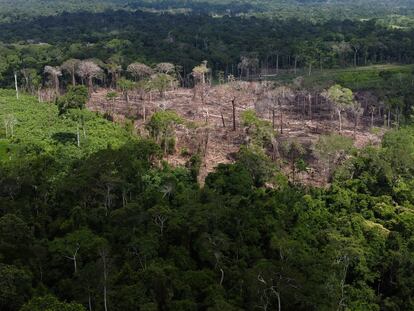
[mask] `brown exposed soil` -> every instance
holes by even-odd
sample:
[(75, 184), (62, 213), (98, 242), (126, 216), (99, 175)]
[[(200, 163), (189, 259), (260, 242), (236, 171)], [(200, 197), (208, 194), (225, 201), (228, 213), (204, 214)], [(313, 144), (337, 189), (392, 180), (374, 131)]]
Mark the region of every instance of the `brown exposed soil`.
[[(234, 156), (242, 144), (246, 142), (246, 135), (245, 130), (241, 124), (240, 113), (247, 109), (255, 109), (258, 115), (262, 118), (272, 122), (273, 118), (270, 110), (262, 108), (263, 87), (257, 82), (240, 82), (237, 88), (232, 88), (227, 85), (222, 85), (198, 90), (194, 97), (194, 90), (181, 88), (166, 93), (164, 99), (158, 94), (141, 94), (137, 93), (129, 94), (129, 105), (123, 95), (119, 93), (115, 100), (108, 100), (106, 96), (109, 90), (100, 89), (93, 93), (87, 108), (104, 114), (111, 115), (116, 122), (124, 122), (126, 118), (133, 120), (136, 131), (141, 135), (146, 136), (145, 124), (154, 112), (160, 109), (167, 109), (175, 111), (191, 125), (181, 125), (176, 127), (177, 142), (176, 153), (165, 158), (172, 165), (184, 165), (189, 159), (190, 155), (198, 152), (204, 156), (199, 178), (202, 183), (207, 175), (220, 163), (230, 163), (234, 161)], [(299, 176), (301, 181), (313, 185), (322, 185), (326, 183), (325, 170), (322, 163), (316, 160), (312, 152), (312, 147), (321, 135), (337, 131), (338, 122), (329, 105), (317, 96), (310, 97), (311, 107), (308, 95), (304, 96), (296, 92), (294, 98), (277, 109), (275, 119), (275, 129), (279, 143), (293, 139), (302, 144), (307, 152), (308, 172)], [(371, 118), (367, 115), (362, 117), (356, 129), (352, 120), (344, 122), (343, 135), (353, 138), (355, 147), (361, 148), (370, 144), (378, 144), (384, 131), (380, 130), (375, 135), (370, 128)], [(232, 103), (234, 99), (236, 114), (236, 131), (233, 130), (233, 112)], [(280, 130), (281, 111), (283, 123), (283, 134)], [(377, 124), (382, 121), (376, 120)]]

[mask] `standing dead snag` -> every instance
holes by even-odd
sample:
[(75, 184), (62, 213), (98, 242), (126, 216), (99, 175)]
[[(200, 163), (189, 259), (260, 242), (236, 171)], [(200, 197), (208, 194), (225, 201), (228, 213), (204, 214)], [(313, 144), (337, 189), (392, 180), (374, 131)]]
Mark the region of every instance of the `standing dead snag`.
[(55, 89), (56, 96), (60, 95), (59, 94), (59, 78), (60, 76), (61, 78), (62, 74), (60, 67), (45, 66), (44, 71), (47, 74), (52, 78)]
[(235, 102), (236, 98), (234, 97), (232, 100), (232, 113), (233, 127), (233, 131), (236, 131), (236, 109)]
[(79, 65), (81, 61), (77, 59), (69, 59), (62, 64), (61, 67), (62, 70), (65, 71), (70, 74), (72, 81), (72, 85), (75, 86), (76, 84), (76, 77), (75, 77), (78, 66)]
[(280, 110), (279, 111), (279, 121), (280, 133), (283, 134), (284, 127), (283, 114), (283, 110), (285, 105), (291, 102), (294, 96), (293, 91), (289, 88), (285, 86), (281, 86), (273, 89), (267, 92), (265, 96), (267, 105), (272, 114), (272, 124), (273, 128), (276, 128), (276, 109)]
[(88, 88), (90, 93), (92, 93), (93, 89), (93, 79), (96, 79), (100, 77), (103, 73), (102, 69), (93, 61), (91, 60), (87, 60), (80, 62), (78, 66), (77, 73), (82, 80), (83, 81), (87, 81)]
[(109, 251), (107, 246), (105, 242), (99, 249), (98, 252), (102, 262), (102, 266), (103, 270), (102, 269), (103, 275), (103, 290), (104, 310), (108, 311), (107, 293), (108, 279), (108, 271)]

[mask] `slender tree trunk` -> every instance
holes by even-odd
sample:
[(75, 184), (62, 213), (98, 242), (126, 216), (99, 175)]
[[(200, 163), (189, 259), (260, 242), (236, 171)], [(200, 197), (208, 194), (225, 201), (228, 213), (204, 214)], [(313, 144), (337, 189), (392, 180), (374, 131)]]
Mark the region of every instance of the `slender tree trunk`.
[(342, 115), (340, 110), (338, 110), (339, 126), (339, 133), (342, 133)]
[(56, 96), (59, 96), (59, 79), (58, 75), (56, 75), (54, 76), (55, 84), (55, 88)]
[(296, 75), (297, 71), (297, 58), (295, 55), (294, 64), (294, 72)]
[(77, 145), (79, 149), (80, 146), (80, 137), (79, 122), (77, 125)]
[(308, 114), (309, 112), (309, 117), (312, 122), (312, 96), (313, 95), (309, 94), (309, 99), (308, 97), (309, 101), (309, 110)]
[(280, 294), (281, 293), (277, 292), (276, 293), (278, 304), (278, 311), (281, 311), (281, 299)]
[(374, 109), (372, 109), (371, 112), (371, 129), (374, 125)]
[(233, 98), (232, 101), (232, 112), (233, 116), (232, 114), (233, 122), (233, 131), (236, 131), (236, 113), (235, 98)]
[(16, 93), (16, 97), (18, 101), (19, 98), (19, 92), (18, 85), (17, 74), (18, 73), (14, 72), (15, 87)]
[(278, 76), (279, 72), (279, 54), (277, 54), (276, 63), (276, 73)]
[(101, 251), (101, 255), (103, 266), (103, 290), (104, 306), (104, 310), (107, 311), (108, 311), (107, 302), (107, 277), (108, 273), (107, 268), (107, 254), (105, 249), (104, 249), (102, 250)]
[(89, 311), (92, 311), (92, 305), (91, 296), (89, 292), (88, 297), (88, 303)]
[(281, 110), (280, 115), (280, 133), (283, 134), (283, 113)]

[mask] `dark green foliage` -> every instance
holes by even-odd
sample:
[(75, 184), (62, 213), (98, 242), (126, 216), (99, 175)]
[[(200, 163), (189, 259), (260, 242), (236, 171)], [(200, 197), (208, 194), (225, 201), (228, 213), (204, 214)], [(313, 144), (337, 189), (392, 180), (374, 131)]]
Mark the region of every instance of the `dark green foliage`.
[(73, 303), (67, 303), (61, 302), (53, 296), (46, 296), (44, 297), (36, 297), (31, 300), (20, 309), (20, 311), (46, 311), (44, 310), (51, 311), (86, 311), (86, 308), (79, 304)]
[(71, 109), (78, 109), (80, 110), (84, 108), (89, 98), (88, 89), (84, 86), (70, 86), (66, 94), (62, 96), (57, 99), (57, 105), (59, 110), (59, 114), (63, 114)]

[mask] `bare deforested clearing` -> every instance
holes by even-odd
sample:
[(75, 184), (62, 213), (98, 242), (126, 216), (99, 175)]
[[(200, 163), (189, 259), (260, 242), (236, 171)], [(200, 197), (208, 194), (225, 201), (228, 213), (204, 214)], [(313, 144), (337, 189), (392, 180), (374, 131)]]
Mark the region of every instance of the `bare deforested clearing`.
[[(176, 126), (177, 143), (175, 153), (166, 157), (169, 163), (176, 165), (184, 165), (191, 154), (200, 154), (202, 158), (202, 165), (199, 177), (200, 183), (220, 163), (229, 163), (235, 161), (235, 154), (248, 138), (241, 119), (241, 113), (249, 109), (254, 110), (259, 117), (270, 122), (273, 126), (277, 143), (280, 147), (291, 141), (298, 143), (303, 147), (308, 169), (303, 172), (297, 172), (296, 179), (308, 184), (319, 185), (327, 183), (327, 179), (324, 161), (320, 161), (315, 154), (315, 146), (321, 136), (341, 132), (342, 136), (353, 138), (354, 146), (359, 148), (371, 144), (379, 144), (382, 131), (373, 132), (372, 126), (381, 125), (383, 121), (380, 113), (367, 108), (375, 98), (365, 93), (357, 94), (365, 109), (358, 109), (358, 113), (349, 110), (341, 116), (341, 124), (339, 124), (336, 106), (321, 93), (300, 91), (284, 86), (275, 86), (269, 83), (231, 81), (215, 87), (204, 86), (204, 96), (194, 96), (194, 90), (181, 88), (166, 92), (163, 96), (154, 91), (143, 96), (139, 92), (131, 91), (129, 95), (129, 104), (127, 105), (122, 94), (108, 97), (108, 90), (100, 89), (93, 94), (88, 105), (89, 109), (111, 116), (115, 121), (123, 123), (127, 119), (133, 120), (135, 130), (142, 135), (146, 136), (145, 123), (153, 113), (159, 110), (171, 110), (176, 112), (188, 123)], [(289, 174), (288, 158), (275, 159), (285, 171)]]

